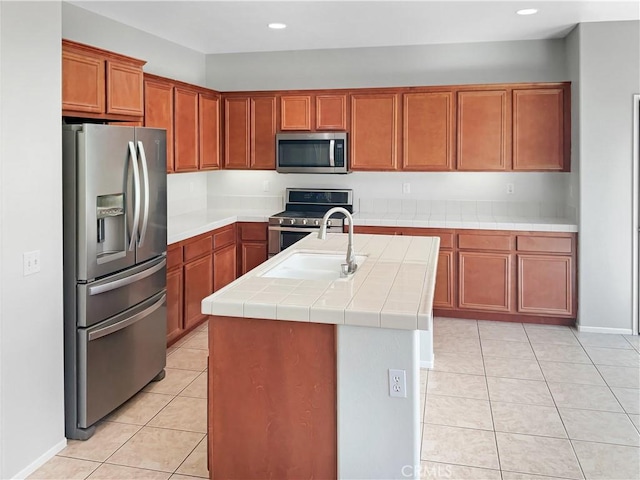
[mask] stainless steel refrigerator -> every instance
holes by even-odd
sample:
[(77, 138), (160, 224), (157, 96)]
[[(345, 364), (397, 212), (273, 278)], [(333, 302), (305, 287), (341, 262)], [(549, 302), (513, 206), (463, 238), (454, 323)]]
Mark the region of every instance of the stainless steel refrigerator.
[(166, 245), (167, 241), (166, 132), (159, 129), (91, 124), (63, 125), (64, 318), (65, 350), (65, 419), (66, 437), (74, 439), (87, 439), (93, 434), (96, 422), (125, 402), (152, 380), (163, 378), (166, 359)]

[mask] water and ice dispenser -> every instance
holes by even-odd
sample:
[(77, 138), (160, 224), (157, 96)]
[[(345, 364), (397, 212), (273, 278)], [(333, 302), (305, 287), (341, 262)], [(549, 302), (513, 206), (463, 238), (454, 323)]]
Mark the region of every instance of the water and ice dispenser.
[(126, 255), (127, 246), (126, 229), (126, 218), (124, 204), (124, 193), (118, 194), (97, 196), (96, 216), (97, 220), (97, 239), (96, 253), (98, 263), (104, 263), (109, 261), (111, 256), (115, 255), (118, 257)]

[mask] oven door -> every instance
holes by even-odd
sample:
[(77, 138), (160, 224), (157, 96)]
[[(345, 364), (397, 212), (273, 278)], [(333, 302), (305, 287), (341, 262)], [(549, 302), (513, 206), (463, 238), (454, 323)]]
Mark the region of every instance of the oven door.
[[(311, 227), (291, 227), (269, 226), (268, 251), (270, 257), (274, 256), (305, 237), (311, 233), (316, 233), (319, 231), (319, 227), (315, 228)], [(326, 232), (333, 233), (342, 233), (342, 227), (328, 227)]]

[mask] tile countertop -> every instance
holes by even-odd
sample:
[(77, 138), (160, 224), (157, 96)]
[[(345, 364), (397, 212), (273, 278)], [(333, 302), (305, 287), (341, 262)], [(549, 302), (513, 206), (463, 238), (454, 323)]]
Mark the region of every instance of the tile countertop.
[(168, 243), (169, 245), (224, 226), (237, 222), (267, 222), (269, 217), (281, 211), (281, 208), (276, 210), (231, 210), (213, 209), (196, 211), (180, 215), (172, 216), (168, 218)]
[(430, 330), (432, 323), (432, 309), (439, 244), (439, 237), (422, 237), (355, 234), (354, 247), (357, 255), (368, 255), (353, 275), (335, 280), (305, 280), (262, 277), (264, 273), (298, 251), (345, 254), (348, 234), (327, 234), (327, 240), (318, 240), (315, 234), (310, 234), (302, 240), (202, 301), (202, 313), (213, 315), (324, 323), (412, 330)]

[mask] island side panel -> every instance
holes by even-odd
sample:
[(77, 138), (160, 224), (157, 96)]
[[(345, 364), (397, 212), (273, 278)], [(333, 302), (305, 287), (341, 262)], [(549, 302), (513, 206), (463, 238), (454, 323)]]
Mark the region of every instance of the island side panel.
[(213, 316), (209, 320), (209, 382), (208, 419), (210, 467), (210, 478), (225, 479), (260, 479), (271, 478), (286, 479), (337, 478), (337, 443), (335, 326), (302, 322), (288, 322), (259, 319)]

